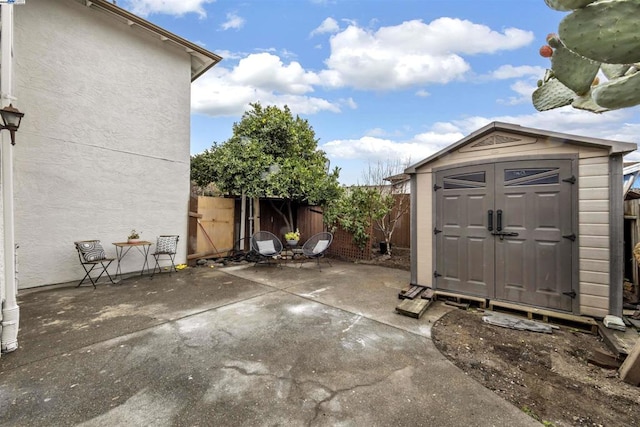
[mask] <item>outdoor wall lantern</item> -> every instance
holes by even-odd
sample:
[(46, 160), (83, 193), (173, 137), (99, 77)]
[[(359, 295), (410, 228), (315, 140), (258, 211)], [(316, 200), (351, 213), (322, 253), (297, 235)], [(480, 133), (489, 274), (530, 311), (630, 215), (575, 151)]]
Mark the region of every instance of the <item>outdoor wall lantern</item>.
[(10, 131), (11, 139), (11, 144), (15, 146), (15, 133), (18, 129), (20, 125), (21, 120), (24, 114), (10, 104), (9, 106), (0, 109), (0, 115), (1, 115), (3, 124), (0, 128), (0, 130), (7, 129)]

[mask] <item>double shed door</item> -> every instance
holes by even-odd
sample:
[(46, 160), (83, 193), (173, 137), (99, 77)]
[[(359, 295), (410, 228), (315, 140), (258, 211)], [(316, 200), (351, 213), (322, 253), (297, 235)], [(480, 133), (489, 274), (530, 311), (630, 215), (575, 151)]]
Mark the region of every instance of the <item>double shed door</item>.
[(447, 169), (436, 173), (435, 263), (436, 267), (434, 274), (437, 289), (566, 311), (571, 311), (573, 298), (572, 289), (572, 247), (575, 243), (572, 196), (576, 186), (572, 182), (571, 160), (540, 160), (503, 162)]

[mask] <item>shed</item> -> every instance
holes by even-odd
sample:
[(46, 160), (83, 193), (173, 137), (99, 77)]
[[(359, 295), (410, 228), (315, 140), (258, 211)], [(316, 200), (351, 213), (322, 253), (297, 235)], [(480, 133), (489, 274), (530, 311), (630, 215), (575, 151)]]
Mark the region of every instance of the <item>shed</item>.
[(637, 144), (560, 133), (497, 122), (493, 122), (437, 153), (407, 168), (405, 172), (411, 176), (412, 213), (412, 252), (411, 283), (439, 290), (572, 314), (599, 317), (622, 314), (623, 264), (623, 156), (637, 149)]

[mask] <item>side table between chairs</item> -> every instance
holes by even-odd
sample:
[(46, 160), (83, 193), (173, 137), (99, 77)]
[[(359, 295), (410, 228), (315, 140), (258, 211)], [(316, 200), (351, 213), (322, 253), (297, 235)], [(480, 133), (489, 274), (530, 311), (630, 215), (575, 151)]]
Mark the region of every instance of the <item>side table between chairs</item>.
[(294, 262), (301, 259), (303, 257), (303, 253), (302, 246), (297, 243), (293, 244), (287, 240), (285, 249), (283, 253), (285, 256), (285, 261), (287, 262), (289, 261)]
[(139, 253), (143, 256), (144, 260), (140, 275), (143, 275), (146, 268), (148, 274), (150, 270), (148, 260), (149, 253), (152, 242), (146, 241), (138, 241), (134, 242), (117, 242), (112, 244), (116, 247), (117, 270), (115, 275), (116, 279), (119, 275), (122, 280), (121, 263), (122, 260), (132, 248), (136, 248)]

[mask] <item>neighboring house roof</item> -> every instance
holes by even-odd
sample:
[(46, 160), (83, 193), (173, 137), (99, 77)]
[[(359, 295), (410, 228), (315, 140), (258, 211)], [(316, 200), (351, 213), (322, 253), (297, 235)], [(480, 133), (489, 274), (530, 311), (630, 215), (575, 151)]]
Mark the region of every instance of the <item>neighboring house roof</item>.
[(541, 137), (570, 144), (608, 149), (610, 155), (617, 154), (626, 154), (637, 150), (637, 144), (575, 135), (530, 128), (512, 124), (499, 122), (493, 122), (476, 131), (457, 142), (453, 144), (417, 163), (408, 167), (404, 172), (408, 174), (415, 174), (417, 169), (424, 165), (441, 158), (476, 140), (496, 131), (500, 131), (507, 132), (524, 136), (537, 138)]
[(136, 26), (148, 31), (157, 36), (160, 40), (177, 45), (183, 48), (191, 57), (191, 82), (195, 80), (205, 72), (222, 60), (222, 57), (199, 46), (131, 13), (107, 0), (75, 0), (78, 2), (92, 8), (100, 10), (109, 14), (130, 26)]
[(404, 173), (400, 173), (395, 175), (384, 178), (385, 180), (390, 182), (392, 185), (396, 185), (404, 183), (410, 180), (410, 176)]
[[(623, 186), (625, 198), (625, 200), (630, 199), (635, 199), (640, 198), (637, 190), (639, 187), (638, 181), (638, 177), (640, 173), (640, 163), (636, 162), (634, 163), (625, 163), (623, 170), (623, 178), (624, 182)], [(636, 191), (632, 191), (635, 187)]]

